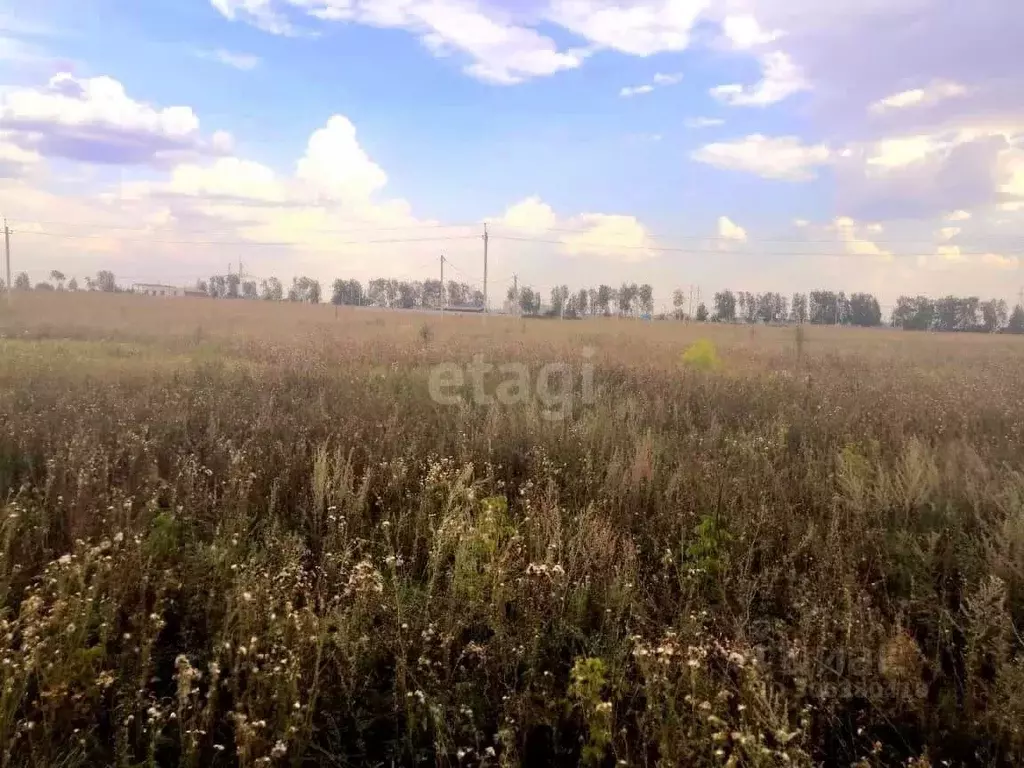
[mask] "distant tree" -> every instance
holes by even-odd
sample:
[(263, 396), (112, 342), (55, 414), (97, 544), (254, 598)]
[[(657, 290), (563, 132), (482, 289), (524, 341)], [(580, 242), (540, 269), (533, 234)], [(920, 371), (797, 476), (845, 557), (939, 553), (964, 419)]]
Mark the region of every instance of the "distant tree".
[(73, 292), (78, 290), (79, 286), (76, 278), (72, 277), (67, 285), (67, 290)]
[(321, 300), (321, 287), (319, 282), (306, 276), (293, 278), (293, 283), (288, 295), (289, 301), (301, 302), (315, 304), (319, 304)]
[(242, 296), (246, 299), (257, 299), (258, 295), (257, 282), (249, 280), (242, 283)]
[(452, 306), (464, 306), (470, 303), (471, 288), (468, 284), (449, 280), (447, 285), (448, 293), (448, 303)]
[(849, 323), (856, 326), (865, 327), (874, 327), (881, 324), (882, 315), (879, 303), (873, 295), (865, 293), (855, 293), (849, 297)]
[(673, 292), (672, 303), (673, 301), (674, 315), (677, 320), (684, 319), (685, 315), (686, 298), (682, 290), (677, 287)]
[(565, 310), (569, 295), (569, 289), (565, 284), (560, 286), (556, 286), (551, 289), (551, 313), (554, 315), (562, 315)]
[(207, 282), (201, 279), (197, 279), (195, 286), (195, 290), (200, 293), (204, 294), (209, 295), (209, 290)]
[[(613, 292), (612, 287), (601, 284), (597, 290), (596, 301), (596, 307), (602, 314), (606, 316), (610, 314), (610, 308), (613, 296)], [(593, 301), (591, 306), (594, 306)]]
[(618, 302), (620, 314), (633, 314), (638, 311), (640, 302), (640, 293), (639, 286), (635, 283), (623, 283), (619, 290)]
[(736, 320), (737, 300), (736, 296), (732, 291), (726, 290), (715, 294), (714, 300), (715, 308), (715, 320), (721, 322), (732, 322)]
[(40, 282), (35, 285), (35, 291), (54, 291), (54, 287), (52, 284), (45, 282)]
[(810, 292), (809, 303), (809, 321), (813, 324), (835, 325), (839, 323), (841, 318), (841, 304), (840, 295), (830, 291), (819, 290)]
[(708, 321), (709, 313), (708, 309), (705, 303), (701, 302), (698, 306), (695, 314), (695, 318), (697, 322), (701, 322), (703, 323)]
[(808, 299), (807, 294), (801, 293), (794, 293), (791, 302), (791, 311), (790, 316), (793, 322), (800, 324), (806, 323), (808, 319)]
[(520, 290), (519, 304), (522, 313), (528, 315), (533, 315), (538, 314), (541, 308), (541, 297), (539, 293), (528, 287)]
[(222, 275), (211, 276), (209, 280), (209, 295), (214, 298), (226, 298), (228, 293), (228, 287), (226, 278)]
[(31, 289), (31, 284), (27, 273), (21, 272), (16, 275), (14, 283), (15, 290), (26, 291)]
[[(471, 306), (476, 307), (484, 308), (486, 303), (486, 298), (482, 290), (478, 289), (473, 289), (470, 293), (469, 300)], [(421, 283), (415, 283), (422, 289)]]
[(759, 315), (760, 309), (757, 296), (749, 292), (741, 292), (741, 305), (743, 309), (743, 319), (748, 323), (753, 323), (757, 321)]
[(232, 273), (225, 276), (226, 291), (225, 298), (237, 299), (239, 296), (239, 290), (241, 279), (239, 275)]
[(1018, 303), (1010, 315), (1006, 327), (1006, 332), (1017, 334), (1024, 334), (1024, 308)]
[(363, 304), (363, 285), (358, 281), (353, 279), (347, 280), (336, 279), (332, 285), (332, 295), (331, 302), (336, 305), (344, 305), (357, 306)]
[(50, 274), (50, 278), (57, 284), (57, 290), (64, 290), (64, 285), (66, 278), (64, 274), (58, 270), (52, 270)]
[(421, 303), (422, 307), (428, 309), (438, 309), (442, 307), (444, 296), (444, 287), (440, 280), (434, 279), (424, 281), (422, 290)]
[(586, 315), (588, 311), (589, 301), (589, 293), (587, 289), (580, 289), (577, 294), (576, 309), (577, 314), (581, 316)]
[(932, 328), (935, 316), (935, 303), (927, 297), (923, 296), (912, 297), (908, 296), (900, 296), (892, 314), (892, 325), (908, 330), (928, 330)]
[(274, 276), (263, 281), (261, 287), (261, 299), (269, 301), (281, 301), (284, 297), (283, 287), (280, 280)]
[(934, 326), (936, 330), (951, 332), (956, 331), (974, 331), (979, 329), (978, 317), (981, 303), (979, 297), (958, 297), (949, 295), (935, 301), (934, 305), (935, 309)]
[(411, 309), (416, 307), (420, 304), (422, 295), (422, 283), (416, 282), (403, 281), (398, 283), (398, 306), (403, 309)]
[(654, 308), (653, 287), (649, 284), (643, 284), (639, 286), (637, 297), (639, 301), (639, 307), (642, 313), (649, 315), (653, 314)]
[(992, 300), (982, 302), (981, 307), (983, 329), (987, 332), (993, 332), (998, 330), (1007, 324), (1008, 314), (1008, 308), (1005, 300)]
[(102, 292), (116, 292), (117, 288), (115, 274), (108, 270), (102, 270), (97, 273), (96, 280), (97, 289)]

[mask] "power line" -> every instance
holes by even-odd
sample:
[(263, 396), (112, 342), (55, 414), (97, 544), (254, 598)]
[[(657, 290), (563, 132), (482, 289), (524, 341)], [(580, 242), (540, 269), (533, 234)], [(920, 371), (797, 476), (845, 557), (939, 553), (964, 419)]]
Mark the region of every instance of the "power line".
[[(308, 244), (293, 241), (269, 242), (261, 242), (245, 240), (211, 240), (207, 241), (185, 240), (168, 240), (145, 238), (113, 238), (103, 235), (80, 235), (28, 230), (10, 230), (14, 234), (49, 237), (61, 239), (115, 239), (119, 242), (135, 242), (151, 244), (182, 245), (202, 246), (206, 245), (256, 247), (302, 247)], [(413, 238), (396, 238), (371, 240), (337, 241), (330, 242), (329, 245), (361, 245), (436, 242), (445, 242), (455, 240), (476, 240), (478, 235), (467, 235), (463, 236), (448, 236)]]
[[(429, 229), (465, 229), (478, 227), (479, 223), (457, 223), (453, 224), (425, 223), (421, 224), (384, 227), (348, 227), (317, 229), (309, 231), (326, 234), (337, 233), (375, 232), (406, 231)], [(12, 223), (47, 225), (82, 229), (139, 232), (154, 232), (154, 227), (131, 227), (85, 223), (74, 223), (58, 220), (10, 219)], [(175, 228), (176, 232), (187, 234), (203, 234), (210, 235), (223, 233), (234, 234), (238, 229), (250, 226), (260, 226), (260, 223), (239, 223), (233, 227), (221, 229), (187, 229)]]
[[(707, 249), (645, 245), (615, 245), (608, 248), (673, 253), (708, 255), (793, 256), (860, 258), (884, 257), (901, 258), (933, 257), (939, 255), (935, 252), (923, 253), (876, 253), (861, 254), (848, 252), (798, 251), (772, 252), (754, 251), (747, 249), (741, 250)], [(565, 245), (564, 240), (492, 235), (490, 239), (542, 244)], [(963, 256), (983, 256), (991, 251), (961, 251), (956, 255)], [(1004, 254), (1024, 254), (1024, 250), (1003, 251)]]

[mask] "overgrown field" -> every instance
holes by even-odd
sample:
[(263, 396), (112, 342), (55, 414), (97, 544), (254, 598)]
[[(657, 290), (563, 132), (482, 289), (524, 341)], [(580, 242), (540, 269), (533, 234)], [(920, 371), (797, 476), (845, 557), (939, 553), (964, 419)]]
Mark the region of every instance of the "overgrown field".
[[(819, 328), (796, 330), (608, 320), (570, 322), (448, 317), (249, 302), (57, 294), (18, 296), (0, 319), (0, 766), (543, 766), (1020, 765), (1024, 752), (1024, 348), (1019, 338)], [(593, 348), (595, 401), (562, 420), (546, 420), (542, 403), (441, 405), (428, 395), (431, 365), (470, 361), (580, 364), (584, 348)], [(683, 354), (700, 338), (714, 345), (703, 352)]]

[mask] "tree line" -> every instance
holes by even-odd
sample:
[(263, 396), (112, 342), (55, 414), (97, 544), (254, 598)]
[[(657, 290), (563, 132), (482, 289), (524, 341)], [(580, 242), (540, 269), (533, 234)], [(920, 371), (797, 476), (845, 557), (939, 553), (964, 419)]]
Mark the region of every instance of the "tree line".
[[(726, 290), (714, 294), (712, 308), (699, 300), (696, 307), (681, 289), (674, 289), (672, 297), (673, 312), (657, 317), (700, 322), (835, 325), (874, 327), (884, 325), (882, 308), (874, 294), (818, 290), (786, 296), (776, 292), (756, 293)], [(950, 296), (935, 299), (921, 295), (904, 295), (899, 297), (888, 322), (891, 326), (908, 330), (929, 330), (949, 332), (995, 332), (1024, 333), (1024, 308), (1019, 303), (1011, 310), (1005, 300)], [(505, 309), (525, 315), (577, 318), (599, 316), (654, 317), (654, 293), (651, 285), (624, 282), (617, 288), (606, 284), (575, 290), (564, 284), (551, 288), (546, 308), (541, 293), (528, 286), (507, 288)], [(438, 309), (442, 307), (484, 308), (484, 292), (467, 283), (451, 280), (407, 281), (376, 277), (365, 284), (355, 279), (335, 279), (331, 286), (331, 304), (347, 306), (366, 306), (394, 309)], [(289, 289), (275, 276), (258, 282), (235, 273), (197, 281), (193, 292), (215, 298), (321, 303), (324, 297), (320, 282), (308, 276), (294, 277)], [(84, 277), (86, 291), (121, 292), (113, 272), (101, 269), (94, 277)], [(53, 269), (49, 282), (36, 283), (34, 290), (79, 290), (79, 280)], [(33, 290), (28, 274), (21, 271), (14, 280), (14, 290)]]

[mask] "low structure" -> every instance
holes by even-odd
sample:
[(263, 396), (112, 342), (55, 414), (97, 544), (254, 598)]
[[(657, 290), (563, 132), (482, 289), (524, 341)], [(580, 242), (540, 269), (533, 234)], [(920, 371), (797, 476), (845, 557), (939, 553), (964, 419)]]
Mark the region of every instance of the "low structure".
[(132, 287), (133, 292), (150, 296), (171, 296), (178, 297), (186, 295), (186, 289), (174, 286), (157, 284), (137, 284)]

